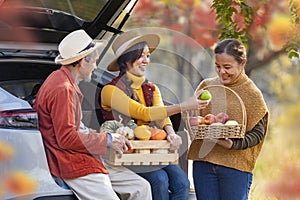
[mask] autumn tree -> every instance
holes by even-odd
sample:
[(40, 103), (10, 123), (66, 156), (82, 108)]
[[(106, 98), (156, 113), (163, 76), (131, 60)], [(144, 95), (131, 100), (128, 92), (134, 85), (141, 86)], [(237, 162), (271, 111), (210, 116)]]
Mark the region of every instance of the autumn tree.
[[(184, 36), (178, 34), (171, 39), (164, 37), (162, 38), (162, 42), (168, 40), (172, 45), (173, 50), (169, 51), (161, 48), (155, 51), (155, 54), (164, 55), (158, 62), (168, 66), (172, 66), (177, 72), (179, 74), (189, 79), (188, 82), (191, 83), (194, 89), (196, 86), (203, 77), (202, 70), (197, 69), (197, 67), (204, 64), (192, 60), (197, 59), (199, 52), (197, 50), (201, 44), (201, 46), (207, 48), (211, 47), (216, 41), (218, 34), (217, 24), (215, 20), (210, 20), (215, 18), (215, 13), (211, 11), (209, 4), (198, 1), (200, 0), (192, 1), (187, 0), (185, 1), (166, 1), (142, 0), (137, 2), (137, 4), (134, 10), (128, 26), (131, 27), (161, 27), (166, 28), (172, 31), (184, 34)], [(182, 96), (189, 95), (184, 85), (179, 84), (176, 86)], [(151, 63), (156, 61), (154, 55), (151, 59)], [(180, 81), (174, 81), (175, 83)], [(179, 92), (174, 92), (178, 94)]]
[[(300, 0), (217, 0), (159, 0), (139, 0), (130, 22), (129, 26), (136, 27), (153, 26), (164, 27), (183, 33), (201, 45), (209, 52), (216, 41), (225, 38), (239, 38), (248, 48), (248, 60), (246, 68), (246, 73), (257, 82), (268, 84), (263, 90), (264, 95), (272, 97), (268, 105), (271, 113), (271, 119), (268, 137), (268, 144), (265, 156), (257, 169), (266, 174), (277, 170), (282, 172), (277, 180), (273, 177), (269, 184), (269, 194), (285, 199), (290, 198), (299, 198), (299, 174), (294, 171), (300, 169), (300, 163), (298, 158), (300, 154), (298, 133), (300, 128), (299, 122), (300, 108), (299, 100), (300, 96), (299, 65), (299, 60), (291, 58), (299, 56), (300, 37), (299, 33), (300, 15)], [(188, 77), (192, 77), (191, 82), (199, 83), (202, 75), (190, 71), (183, 66), (183, 62), (198, 56), (190, 53), (192, 48), (185, 50), (185, 55), (178, 58), (177, 65), (173, 67)], [(283, 148), (278, 154), (273, 152), (279, 145)], [(178, 47), (182, 41), (174, 40), (174, 48)], [(282, 157), (282, 151), (292, 152)], [(295, 157), (294, 162), (290, 163), (286, 160), (293, 160), (293, 154)], [(263, 182), (268, 177), (264, 175)]]
[[(282, 54), (286, 53), (285, 45), (287, 41), (290, 25), (291, 15), (289, 11), (289, 6), (287, 1), (281, 0), (267, 0), (263, 1), (251, 0), (246, 1), (242, 0), (184, 0), (140, 0), (137, 5), (132, 16), (131, 25), (135, 27), (152, 26), (157, 26), (164, 27), (181, 32), (192, 38), (209, 51), (214, 43), (219, 39), (228, 38), (239, 38), (248, 48), (249, 56), (248, 63), (246, 67), (246, 73), (249, 75), (257, 68), (265, 66)], [(179, 62), (178, 67), (183, 65)]]

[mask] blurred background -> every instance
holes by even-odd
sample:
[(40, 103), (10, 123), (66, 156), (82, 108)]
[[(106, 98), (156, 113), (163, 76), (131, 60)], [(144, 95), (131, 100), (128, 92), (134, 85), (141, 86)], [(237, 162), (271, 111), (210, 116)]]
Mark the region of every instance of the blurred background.
[[(202, 79), (215, 76), (212, 50), (217, 41), (226, 38), (238, 38), (248, 47), (248, 62), (245, 70), (248, 75), (262, 91), (270, 112), (270, 120), (267, 137), (254, 171), (254, 177), (251, 189), (250, 200), (300, 199), (300, 140), (300, 125), (299, 121), (300, 115), (300, 66), (298, 49), (300, 42), (299, 31), (300, 0), (138, 0), (136, 5), (128, 21), (125, 25), (124, 30), (135, 29), (144, 33), (158, 33), (162, 39), (160, 45), (151, 56), (151, 64), (147, 74), (148, 79), (159, 85), (164, 99), (174, 103), (181, 101), (191, 95)], [(104, 58), (99, 67), (104, 69), (114, 56), (110, 48), (109, 56)], [(13, 150), (0, 143), (0, 150), (11, 153)], [(92, 19), (91, 12), (87, 11), (82, 18)], [(100, 0), (90, 0), (91, 7), (97, 4)], [(80, 6), (82, 2), (74, 0), (72, 4)], [(4, 2), (0, 0), (0, 5)]]
[(240, 1), (182, 0), (139, 0), (124, 30), (138, 28), (146, 32), (154, 32), (160, 34), (162, 40), (159, 49), (153, 53), (151, 60), (151, 72), (149, 79), (159, 84), (163, 89), (163, 97), (173, 102), (186, 98), (203, 78), (215, 76), (214, 69), (214, 62), (212, 58), (212, 50), (216, 42), (220, 39), (230, 37), (241, 39), (248, 48), (248, 62), (246, 68), (246, 73), (257, 85), (261, 89), (270, 111), (270, 120), (267, 139), (262, 150), (254, 171), (254, 178), (249, 199), (300, 199), (300, 150), (299, 145), (300, 139), (298, 135), (300, 130), (299, 120), (300, 116), (300, 84), (299, 75), (300, 71), (298, 59), (299, 21), (298, 17), (300, 4), (300, 0), (268, 0), (260, 1), (256, 0)]

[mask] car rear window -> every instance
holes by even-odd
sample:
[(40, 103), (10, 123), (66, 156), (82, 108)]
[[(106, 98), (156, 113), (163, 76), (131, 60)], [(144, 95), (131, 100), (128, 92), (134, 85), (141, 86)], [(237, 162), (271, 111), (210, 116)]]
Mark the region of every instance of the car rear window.
[[(36, 86), (38, 86), (42, 84), (42, 80), (16, 80), (14, 81), (8, 81), (0, 82), (0, 87), (10, 93), (19, 98), (24, 99), (30, 95), (35, 87)], [(39, 89), (38, 87), (37, 89)]]
[(108, 1), (109, 0), (71, 0), (73, 1), (65, 0), (8, 0), (0, 1), (0, 6), (3, 7), (10, 6), (12, 5), (18, 7), (36, 7), (52, 9), (59, 10), (70, 14), (78, 17), (87, 21), (92, 21), (103, 8)]

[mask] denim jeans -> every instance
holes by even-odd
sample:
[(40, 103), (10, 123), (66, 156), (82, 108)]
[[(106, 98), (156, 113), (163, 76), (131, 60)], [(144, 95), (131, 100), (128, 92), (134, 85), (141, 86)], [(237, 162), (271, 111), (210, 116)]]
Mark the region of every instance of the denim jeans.
[(230, 168), (214, 164), (208, 162), (198, 161), (193, 161), (193, 176), (195, 189), (197, 200), (247, 200), (252, 182), (252, 172), (245, 172)]
[(190, 183), (186, 174), (185, 173), (179, 166), (175, 165), (167, 165), (167, 166), (160, 168), (155, 169), (155, 171), (150, 171), (143, 173), (137, 173), (141, 176), (147, 180), (151, 184), (152, 196), (153, 200), (188, 200), (189, 193), (190, 187)]

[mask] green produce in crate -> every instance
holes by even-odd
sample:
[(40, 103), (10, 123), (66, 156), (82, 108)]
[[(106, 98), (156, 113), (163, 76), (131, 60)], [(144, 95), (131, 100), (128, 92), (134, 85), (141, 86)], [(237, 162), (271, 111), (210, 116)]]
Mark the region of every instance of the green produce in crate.
[(115, 120), (108, 120), (103, 123), (100, 128), (100, 132), (111, 132), (118, 133), (125, 136), (126, 138), (130, 139), (134, 139), (134, 135), (133, 131), (137, 126), (137, 124), (133, 121), (135, 120), (131, 120), (126, 124), (125, 125), (121, 122), (122, 120), (119, 121)]

